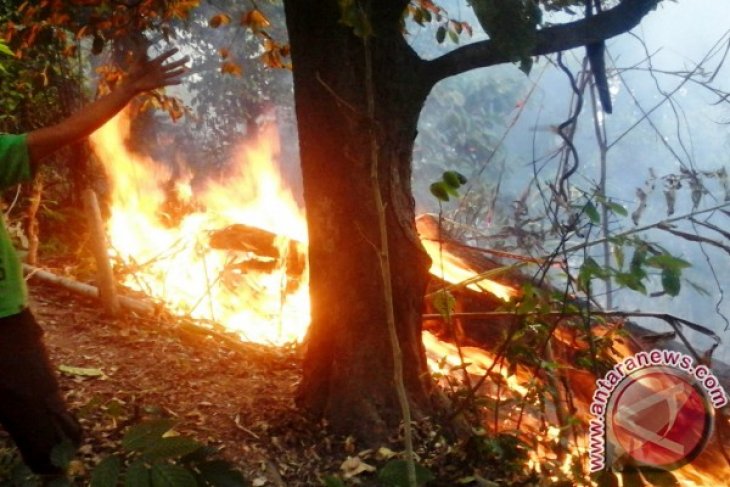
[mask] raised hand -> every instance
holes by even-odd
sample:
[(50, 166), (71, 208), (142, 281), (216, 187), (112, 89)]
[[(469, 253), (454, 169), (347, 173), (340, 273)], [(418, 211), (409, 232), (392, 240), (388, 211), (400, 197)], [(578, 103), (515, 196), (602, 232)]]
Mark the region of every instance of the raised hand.
[(177, 53), (179, 49), (175, 48), (169, 50), (150, 60), (146, 60), (136, 63), (129, 73), (126, 82), (128, 88), (132, 90), (135, 94), (167, 86), (180, 84), (183, 76), (187, 70), (185, 64), (190, 60), (187, 56), (179, 60), (166, 64), (162, 64), (168, 59)]
[(50, 127), (35, 130), (29, 133), (27, 141), (31, 164), (35, 165), (45, 156), (64, 146), (90, 134), (122, 109), (137, 94), (166, 86), (179, 84), (186, 71), (185, 64), (189, 61), (188, 56), (168, 64), (162, 64), (168, 59), (179, 51), (172, 49), (151, 60), (145, 60), (136, 64), (122, 83), (109, 94), (84, 107), (70, 117)]

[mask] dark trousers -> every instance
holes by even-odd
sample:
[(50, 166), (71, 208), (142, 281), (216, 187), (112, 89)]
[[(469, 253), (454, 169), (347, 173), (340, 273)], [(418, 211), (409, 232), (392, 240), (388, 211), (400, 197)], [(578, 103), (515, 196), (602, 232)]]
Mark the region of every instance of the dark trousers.
[(24, 461), (36, 474), (56, 474), (60, 470), (53, 465), (50, 459), (52, 449), (66, 438), (78, 447), (81, 439), (81, 428), (73, 415), (69, 413), (59, 391), (58, 383), (42, 339), (43, 332), (28, 309), (16, 315), (0, 318), (0, 423), (12, 437), (20, 451)]

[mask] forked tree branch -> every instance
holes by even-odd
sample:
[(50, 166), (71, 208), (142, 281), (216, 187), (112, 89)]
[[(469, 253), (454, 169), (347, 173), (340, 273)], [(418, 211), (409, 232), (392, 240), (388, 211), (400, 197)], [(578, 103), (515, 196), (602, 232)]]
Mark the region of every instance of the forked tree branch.
[[(614, 8), (588, 18), (549, 27), (537, 31), (535, 44), (531, 54), (537, 56), (567, 50), (608, 39), (624, 33), (635, 27), (662, 0), (624, 0)], [(427, 81), (434, 84), (442, 79), (474, 69), (513, 61), (509, 56), (495, 47), (492, 41), (486, 40), (466, 45), (426, 63)]]

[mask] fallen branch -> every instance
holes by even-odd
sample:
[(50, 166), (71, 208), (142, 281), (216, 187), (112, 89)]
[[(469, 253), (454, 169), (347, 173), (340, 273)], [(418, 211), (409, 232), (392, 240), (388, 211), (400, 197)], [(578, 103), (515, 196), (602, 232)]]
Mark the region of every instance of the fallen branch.
[[(660, 229), (676, 234), (677, 231), (669, 229), (669, 224), (681, 220), (688, 219), (701, 214), (716, 211), (720, 211), (729, 215), (730, 217), (730, 213), (722, 209), (730, 205), (730, 201), (705, 209), (688, 213), (643, 226), (634, 228), (611, 236), (575, 245), (567, 248), (562, 251), (563, 254), (567, 254), (603, 243), (608, 242), (612, 239), (617, 239), (629, 236), (644, 231), (652, 229)], [(475, 275), (458, 283), (450, 285), (442, 289), (448, 290), (457, 289), (482, 280), (492, 278), (520, 268), (533, 262), (522, 261), (511, 265), (495, 268), (491, 268), (486, 271)], [(549, 262), (555, 259), (555, 255), (546, 255), (535, 258), (536, 262)], [(715, 245), (720, 245), (723, 250), (730, 253), (730, 248), (714, 241), (703, 241)], [(698, 237), (690, 234), (677, 235), (697, 242)], [(431, 293), (425, 297), (430, 298), (434, 293)]]
[[(676, 334), (687, 348), (697, 360), (701, 360), (701, 356), (695, 350), (680, 329), (681, 326), (685, 326), (710, 338), (716, 343), (706, 353), (710, 358), (722, 339), (713, 331), (703, 326), (667, 313), (635, 312), (627, 312), (615, 311), (609, 312), (591, 311), (591, 315), (596, 316), (619, 318), (652, 318), (664, 321), (670, 325)], [(515, 317), (528, 315), (547, 316), (562, 318), (579, 317), (583, 315), (579, 312), (557, 312), (517, 314), (513, 312), (464, 312), (460, 313), (452, 313), (449, 318), (480, 319)], [(441, 314), (424, 314), (422, 316), (424, 320), (445, 319)]]
[[(74, 293), (84, 296), (99, 299), (99, 289), (95, 286), (77, 281), (67, 277), (59, 276), (48, 271), (23, 263), (23, 270), (28, 278), (36, 278), (44, 282), (59, 286)], [(242, 341), (240, 337), (225, 331), (200, 325), (191, 320), (183, 319), (176, 319), (176, 325), (183, 330), (202, 337), (213, 336), (228, 345), (233, 349), (248, 353), (255, 352), (259, 354), (261, 346), (256, 346)], [(126, 296), (118, 295), (120, 307), (143, 315), (154, 315), (164, 311), (160, 306), (153, 303)]]
[[(85, 296), (98, 299), (100, 298), (100, 292), (98, 287), (88, 284), (79, 282), (73, 279), (67, 277), (59, 276), (50, 272), (27, 264), (23, 264), (24, 273), (30, 278), (36, 278), (42, 281), (57, 285), (76, 293)], [(146, 314), (152, 314), (158, 309), (154, 304), (126, 296), (118, 296), (118, 300), (121, 307), (136, 312)]]

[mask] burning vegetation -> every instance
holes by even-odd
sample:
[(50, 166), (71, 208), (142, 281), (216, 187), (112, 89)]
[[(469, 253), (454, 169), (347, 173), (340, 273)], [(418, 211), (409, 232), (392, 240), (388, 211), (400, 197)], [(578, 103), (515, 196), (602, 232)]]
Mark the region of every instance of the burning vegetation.
[[(131, 152), (125, 142), (129, 133), (129, 118), (121, 114), (92, 136), (93, 149), (103, 163), (111, 182), (109, 236), (114, 256), (118, 260), (117, 270), (125, 285), (157, 300), (170, 310), (196, 318), (219, 323), (248, 341), (278, 345), (302, 340), (307, 330), (309, 311), (305, 248), (307, 240), (306, 220), (290, 191), (284, 184), (275, 165), (275, 158), (279, 150), (275, 127), (264, 130), (258, 144), (239, 148), (230, 172), (222, 182), (208, 181), (194, 192), (191, 176), (171, 181), (171, 170), (151, 159)], [(165, 209), (170, 197), (170, 186), (176, 199), (183, 202), (196, 202), (186, 212), (174, 215), (175, 226)]]
[[(457, 2), (369, 0), (255, 2), (175, 0), (162, 2), (11, 2), (5, 5), (0, 44), (1, 62), (7, 101), (2, 131), (17, 132), (52, 124), (84, 102), (84, 75), (96, 66), (102, 91), (123, 84), (127, 63), (171, 41), (201, 60), (185, 84), (201, 123), (185, 127), (191, 145), (207, 145), (206, 161), (216, 166), (222, 154), (233, 153), (226, 174), (204, 180), (182, 161), (174, 167), (136, 150), (149, 126), (131, 134), (128, 115), (119, 115), (94, 135), (92, 144), (108, 175), (106, 230), (96, 210), (91, 234), (97, 262), (111, 257), (116, 278), (99, 277), (99, 289), (35, 269), (34, 274), (102, 298), (119, 280), (135, 298), (134, 310), (195, 324), (195, 334), (251, 350), (267, 350), (293, 357), (285, 397), (320, 422), (300, 422), (281, 435), (234, 420), (241, 434), (303, 446), (292, 431), (321, 427), (325, 449), (309, 448), (315, 460), (343, 453), (331, 447), (331, 433), (371, 435), (402, 453), (348, 437), (342, 440), (347, 457), (335, 479), (311, 475), (306, 483), (403, 485), (379, 476), (365, 461), (404, 458), (415, 486), (414, 458), (439, 475), (433, 484), (522, 485), (722, 485), (730, 460), (722, 444), (728, 437), (727, 407), (711, 416), (716, 435), (702, 454), (678, 470), (622, 471), (589, 478), (590, 422), (596, 382), (628, 356), (660, 346), (677, 347), (709, 371), (720, 337), (702, 327), (666, 314), (632, 313), (671, 324), (670, 334), (653, 334), (630, 323), (631, 313), (603, 312), (595, 300), (604, 290), (608, 310), (617, 287), (661, 298), (667, 305), (689, 278), (681, 271), (691, 265), (647, 232), (657, 232), (730, 254), (720, 218), (729, 217), (730, 187), (722, 159), (705, 169), (691, 141), (692, 110), (713, 121), (724, 116), (680, 106), (688, 88), (697, 88), (726, 110), (730, 95), (718, 84), (727, 67), (727, 31), (692, 68), (661, 69), (648, 44), (617, 49), (605, 42), (629, 31), (658, 9), (659, 0), (597, 2), (542, 0), (513, 2), (507, 10), (488, 0)], [(441, 215), (415, 215), (413, 173), (421, 165), (467, 181), (456, 169), (479, 179), (458, 219), (472, 230), (450, 234)], [(272, 104), (294, 111), (307, 212), (306, 216), (277, 168), (277, 127), (261, 123)], [(567, 120), (554, 116), (520, 135), (520, 150), (499, 162), (523, 113), (541, 114), (565, 87), (537, 83), (552, 63), (570, 83)], [(436, 89), (472, 70), (513, 63), (532, 78), (504, 90), (499, 79), (472, 90), (466, 82), (447, 92)], [(36, 179), (28, 213), (29, 262), (35, 262), (39, 243), (35, 213), (42, 213), (43, 179)], [(532, 176), (520, 195), (507, 179), (531, 137)], [(83, 163), (69, 169), (73, 205), (82, 193), (96, 206)], [(159, 92), (141, 104), (166, 110), (175, 121), (188, 112), (181, 101)], [(634, 71), (645, 71), (662, 96), (637, 89), (629, 78)], [(635, 184), (638, 173), (650, 174), (634, 198), (611, 190), (613, 185)], [(713, 343), (698, 353), (682, 332), (687, 326)], [(721, 317), (724, 278), (701, 248), (721, 296), (714, 306)], [(261, 482), (288, 486), (298, 472), (284, 468)], [(227, 146), (243, 127), (252, 140), (231, 152)], [(59, 233), (80, 241), (76, 214)], [(217, 348), (226, 375), (243, 367)], [(427, 99), (438, 104), (437, 117), (421, 126)], [(586, 152), (585, 115), (594, 128), (596, 144)], [(682, 186), (691, 198), (691, 210), (678, 217)], [(444, 202), (459, 188), (448, 184), (432, 194)], [(666, 219), (653, 208), (657, 196), (666, 200)], [(505, 251), (546, 256), (535, 258), (484, 249), (494, 243)], [(20, 241), (26, 237), (19, 221), (10, 228)], [(643, 117), (606, 117), (621, 112), (640, 112)], [(481, 229), (494, 224), (504, 228), (484, 236)], [(426, 136), (422, 150), (414, 140), (416, 132)], [(411, 447), (411, 407), (417, 446)], [(81, 147), (68, 160), (84, 161)], [(446, 147), (449, 154), (437, 161), (434, 154)], [(111, 65), (88, 60), (102, 54)], [(555, 53), (554, 63), (534, 62)], [(711, 198), (725, 203), (699, 208)], [(140, 339), (132, 352), (146, 350)]]
[[(450, 419), (474, 425), (469, 448), (486, 462), (513, 462), (516, 466), (503, 470), (501, 481), (526, 484), (588, 484), (587, 427), (595, 381), (616, 361), (643, 349), (640, 343), (622, 328), (623, 320), (592, 314), (584, 303), (559, 301), (554, 290), (531, 286), (529, 277), (451, 238), (434, 215), (422, 215), (417, 222), (423, 245), (432, 260), (430, 287), (422, 337), (430, 370), (450, 404)], [(165, 165), (127, 149), (130, 119), (122, 113), (92, 136), (93, 149), (105, 167), (110, 183), (108, 231), (116, 273), (127, 288), (144, 294), (173, 312), (220, 325), (249, 342), (276, 346), (304, 342), (309, 322), (309, 296), (307, 262), (307, 228), (304, 214), (275, 166), (279, 148), (276, 127), (263, 130), (257, 141), (238, 148), (229, 173), (220, 180), (193, 184), (192, 173), (184, 169), (176, 179)], [(601, 485), (640, 485), (631, 482), (650, 482), (653, 476), (682, 485), (721, 485), (724, 460), (718, 439), (694, 463), (671, 473), (637, 473), (600, 480)]]

